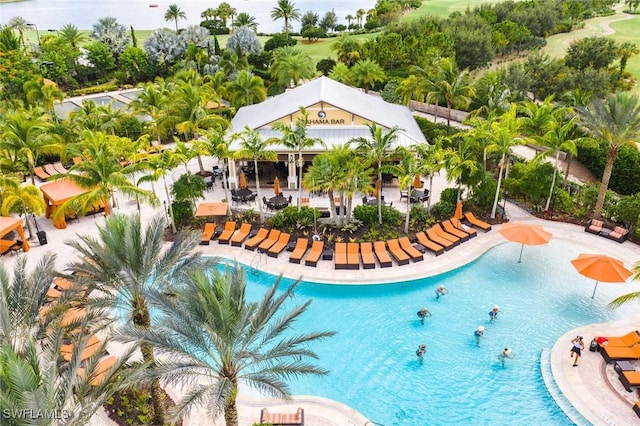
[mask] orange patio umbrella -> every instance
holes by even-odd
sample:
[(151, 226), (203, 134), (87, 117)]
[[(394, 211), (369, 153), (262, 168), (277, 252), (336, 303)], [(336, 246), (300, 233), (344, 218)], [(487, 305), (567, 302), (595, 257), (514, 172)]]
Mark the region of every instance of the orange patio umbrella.
[(413, 188), (418, 188), (418, 189), (422, 188), (422, 184), (421, 177), (420, 175), (415, 175), (413, 183)]
[(548, 243), (552, 236), (552, 234), (544, 230), (542, 226), (523, 222), (513, 222), (504, 224), (499, 231), (507, 240), (514, 242), (521, 243), (520, 257), (517, 263), (521, 263), (523, 249), (524, 245), (542, 245)]
[(246, 189), (247, 187), (246, 175), (245, 174), (242, 170), (239, 175), (239, 185), (240, 189)]
[(454, 215), (454, 218), (459, 220), (462, 219), (463, 215), (463, 206), (461, 201), (458, 201), (456, 207)]
[(274, 180), (274, 190), (275, 196), (278, 196), (280, 193), (280, 183), (278, 178), (277, 176)]
[(603, 254), (580, 254), (577, 258), (571, 261), (575, 269), (583, 276), (596, 280), (592, 298), (594, 297), (597, 288), (598, 282), (617, 283), (623, 283), (633, 274), (624, 265), (622, 261)]

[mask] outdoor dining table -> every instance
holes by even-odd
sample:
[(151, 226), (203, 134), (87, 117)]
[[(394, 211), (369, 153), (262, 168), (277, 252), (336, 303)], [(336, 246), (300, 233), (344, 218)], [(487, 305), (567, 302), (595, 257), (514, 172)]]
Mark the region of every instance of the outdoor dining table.
[(246, 189), (239, 189), (235, 191), (233, 195), (237, 196), (239, 200), (244, 202), (249, 201), (253, 198), (255, 198), (255, 196), (253, 192), (249, 189), (244, 188)]
[(415, 189), (411, 191), (410, 200), (413, 203), (423, 202), (427, 200), (429, 195), (425, 195), (425, 191), (421, 190), (417, 190)]
[(288, 198), (287, 198), (283, 196), (274, 196), (268, 200), (270, 205), (272, 205), (274, 209), (281, 209), (288, 206), (289, 202)]

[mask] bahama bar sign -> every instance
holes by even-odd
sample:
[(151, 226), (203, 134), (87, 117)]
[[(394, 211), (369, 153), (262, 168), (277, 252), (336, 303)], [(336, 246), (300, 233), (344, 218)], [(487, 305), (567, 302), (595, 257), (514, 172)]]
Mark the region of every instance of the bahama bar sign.
[(317, 112), (316, 116), (309, 116), (308, 123), (312, 125), (345, 125), (345, 118), (328, 118), (325, 110), (321, 110)]

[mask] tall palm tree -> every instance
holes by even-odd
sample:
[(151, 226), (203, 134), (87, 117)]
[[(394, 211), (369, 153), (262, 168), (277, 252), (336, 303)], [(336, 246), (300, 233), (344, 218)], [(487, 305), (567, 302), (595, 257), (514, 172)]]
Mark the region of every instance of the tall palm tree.
[(93, 210), (98, 206), (103, 206), (106, 215), (110, 215), (110, 206), (114, 192), (118, 191), (123, 194), (147, 201), (153, 205), (157, 203), (157, 198), (150, 192), (140, 188), (130, 180), (136, 172), (145, 169), (141, 162), (135, 162), (125, 166), (121, 166), (119, 159), (132, 144), (130, 139), (111, 136), (99, 132), (83, 131), (83, 141), (78, 145), (69, 148), (71, 156), (80, 156), (84, 161), (73, 165), (67, 174), (59, 175), (53, 178), (63, 178), (71, 180), (81, 187), (87, 189), (85, 193), (75, 197), (62, 204), (55, 214), (62, 214), (73, 206), (79, 206), (82, 213)]
[(376, 83), (384, 82), (386, 78), (386, 74), (377, 62), (367, 58), (367, 59), (356, 62), (351, 69), (351, 76), (354, 83), (359, 86), (363, 86), (365, 93), (368, 93), (369, 88)]
[(296, 8), (294, 3), (289, 0), (278, 0), (277, 6), (272, 9), (270, 15), (273, 21), (281, 19), (285, 20), (284, 21), (284, 31), (288, 39), (291, 28), (290, 21), (298, 21), (301, 16), (300, 10)]
[(601, 217), (605, 197), (615, 160), (622, 145), (633, 145), (640, 137), (640, 101), (637, 95), (632, 95), (624, 92), (609, 95), (603, 100), (597, 99), (593, 100), (589, 107), (577, 107), (580, 117), (580, 123), (592, 139), (609, 146), (599, 192), (593, 214), (593, 218), (597, 219)]
[(75, 25), (71, 24), (64, 24), (57, 32), (57, 36), (66, 42), (74, 48), (78, 48), (83, 43), (86, 41), (86, 37)]
[(359, 39), (354, 36), (343, 34), (336, 38), (334, 42), (330, 45), (330, 49), (336, 52), (337, 60), (350, 67), (354, 65), (361, 58), (363, 53), (363, 49)]
[(302, 185), (308, 190), (312, 192), (326, 192), (329, 198), (330, 212), (331, 219), (336, 216), (336, 205), (334, 195), (338, 185), (339, 175), (342, 171), (338, 169), (334, 154), (335, 146), (332, 150), (323, 152), (313, 157), (311, 166), (308, 169), (303, 178)]
[(272, 62), (270, 68), (270, 75), (276, 79), (282, 85), (286, 87), (296, 87), (301, 80), (307, 80), (313, 78), (316, 74), (315, 66), (313, 59), (298, 46), (284, 46), (277, 49), (273, 52)]
[(351, 21), (355, 20), (357, 18), (350, 14), (348, 14), (345, 16), (345, 20), (346, 20), (348, 24), (347, 27), (348, 31), (351, 31)]
[(265, 100), (267, 96), (267, 91), (264, 85), (264, 80), (258, 76), (256, 76), (247, 70), (241, 70), (237, 75), (235, 80), (228, 82), (226, 87), (231, 104), (236, 108), (261, 102)]
[(361, 8), (356, 11), (356, 17), (358, 24), (359, 27), (362, 28), (362, 20), (365, 15), (366, 17), (366, 10), (362, 8)]
[(228, 26), (227, 25), (227, 20), (232, 17), (236, 15), (237, 12), (235, 8), (233, 8), (230, 4), (226, 2), (223, 2), (218, 5), (217, 12), (218, 16), (223, 23), (224, 27)]
[[(298, 200), (300, 200), (302, 195), (302, 174), (304, 162), (302, 153), (303, 149), (311, 148), (317, 144), (325, 146), (324, 142), (318, 138), (312, 138), (307, 136), (308, 117), (308, 113), (304, 107), (299, 107), (299, 114), (296, 119), (293, 128), (289, 124), (281, 122), (273, 124), (271, 129), (282, 132), (282, 138), (275, 138), (276, 142), (280, 143), (290, 149), (296, 150), (298, 154), (297, 167), (298, 165)], [(298, 204), (298, 212), (301, 208), (300, 201)]]
[(438, 73), (436, 78), (432, 80), (432, 87), (431, 98), (446, 103), (448, 112), (447, 121), (447, 126), (450, 127), (450, 118), (452, 108), (468, 106), (471, 101), (471, 97), (475, 94), (475, 88), (472, 83), (468, 70), (460, 72), (457, 68), (454, 58), (442, 58), (437, 66)]
[(133, 109), (133, 111), (139, 114), (148, 114), (152, 119), (156, 140), (161, 141), (168, 130), (166, 120), (168, 115), (169, 99), (169, 94), (172, 86), (161, 79), (157, 79), (155, 83), (146, 83), (142, 85), (142, 89), (137, 97), (129, 104), (129, 108)]
[[(127, 323), (140, 330), (146, 330), (159, 325), (151, 314), (146, 292), (152, 288), (172, 293), (192, 271), (210, 268), (218, 262), (215, 258), (203, 257), (194, 252), (199, 240), (198, 236), (194, 234), (178, 233), (175, 240), (166, 246), (163, 233), (167, 225), (164, 215), (155, 216), (144, 228), (139, 214), (128, 216), (117, 214), (107, 218), (104, 225), (98, 225), (98, 236), (80, 235), (66, 243), (80, 254), (80, 260), (70, 263), (69, 269), (76, 274), (71, 278), (84, 280), (99, 290), (99, 295), (91, 300), (96, 307), (113, 307), (124, 313)], [(165, 424), (165, 413), (162, 396), (158, 380), (153, 380), (151, 388), (154, 424)], [(155, 365), (154, 347), (144, 342), (140, 347), (145, 363), (152, 369)]]
[(227, 426), (238, 426), (238, 414), (236, 402), (240, 381), (272, 397), (286, 398), (291, 394), (286, 381), (292, 378), (310, 375), (324, 376), (328, 371), (311, 364), (318, 356), (308, 346), (332, 336), (335, 332), (327, 331), (314, 332), (297, 330), (294, 334), (288, 333), (298, 318), (306, 312), (311, 300), (290, 308), (284, 306), (294, 295), (297, 282), (278, 294), (279, 278), (258, 302), (249, 302), (246, 298), (246, 280), (242, 269), (237, 266), (223, 271), (201, 271), (187, 276), (188, 285), (173, 298), (154, 291), (153, 304), (167, 320), (152, 329), (130, 329), (120, 337), (126, 342), (133, 342), (139, 339), (166, 356), (169, 361), (149, 372), (170, 384), (190, 386), (189, 393), (177, 406), (173, 416), (173, 421), (186, 414), (197, 405), (205, 405), (213, 419), (222, 411)]
[[(229, 147), (229, 142), (224, 137), (223, 133), (214, 129), (210, 129), (198, 142), (208, 155), (214, 156), (223, 161), (223, 169), (222, 178), (225, 195), (227, 201), (231, 200), (231, 194), (230, 194), (226, 171), (228, 167), (228, 160), (230, 156)], [(231, 203), (227, 202), (228, 209), (226, 214), (231, 215)]]
[[(429, 194), (433, 194), (433, 178), (434, 174), (439, 172), (445, 166), (446, 152), (442, 146), (442, 139), (440, 138), (433, 143), (432, 145), (427, 143), (422, 144), (418, 144), (412, 147), (415, 150), (420, 162), (419, 168), (424, 169), (425, 174), (429, 176)], [(429, 196), (427, 200), (427, 211), (429, 215), (431, 212), (431, 196)]]
[(467, 177), (473, 176), (481, 169), (476, 154), (476, 150), (475, 135), (471, 136), (468, 132), (461, 137), (456, 137), (456, 143), (454, 148), (447, 149), (444, 153), (444, 167), (447, 173), (447, 179), (450, 183), (452, 181), (457, 183), (457, 200), (461, 201), (463, 180)]
[(176, 33), (178, 31), (178, 21), (182, 19), (186, 20), (186, 13), (176, 4), (174, 3), (169, 5), (166, 11), (165, 10), (164, 18), (166, 22), (173, 21), (175, 22)]
[(13, 161), (18, 162), (23, 162), (29, 171), (32, 184), (35, 185), (35, 180), (34, 169), (40, 155), (51, 154), (59, 154), (62, 150), (62, 146), (57, 138), (47, 133), (47, 129), (51, 128), (51, 123), (45, 118), (41, 116), (34, 117), (24, 110), (18, 110), (6, 114), (0, 122), (0, 150), (6, 150)]
[(27, 101), (31, 104), (38, 105), (39, 103), (52, 118), (55, 114), (54, 107), (55, 100), (62, 102), (64, 99), (64, 93), (60, 90), (56, 84), (50, 81), (45, 81), (43, 77), (37, 76), (23, 84), (23, 88), (25, 92)]
[(28, 30), (31, 26), (27, 20), (23, 17), (19, 16), (14, 16), (8, 21), (7, 26), (12, 29), (18, 31), (20, 41), (23, 47), (23, 49), (26, 48), (24, 36), (24, 32)]
[(236, 17), (232, 25), (235, 29), (240, 27), (245, 26), (253, 30), (254, 32), (257, 31), (258, 26), (258, 22), (257, 22), (255, 17), (245, 12), (240, 12)]
[(240, 149), (233, 154), (233, 159), (246, 160), (253, 160), (256, 179), (256, 188), (260, 220), (263, 223), (262, 197), (260, 189), (259, 176), (258, 160), (263, 160), (275, 162), (279, 159), (276, 152), (267, 149), (270, 143), (263, 139), (258, 131), (254, 130), (247, 126), (243, 131), (232, 135), (232, 140), (240, 140)]
[[(402, 130), (397, 125), (385, 132), (384, 128), (374, 123), (368, 125), (370, 133), (370, 138), (361, 137), (350, 140), (348, 144), (356, 144), (359, 152), (372, 164), (376, 166), (378, 182), (382, 182), (383, 164), (390, 159), (396, 139), (397, 133)], [(382, 201), (380, 195), (378, 198), (378, 212), (379, 224), (382, 225)]]

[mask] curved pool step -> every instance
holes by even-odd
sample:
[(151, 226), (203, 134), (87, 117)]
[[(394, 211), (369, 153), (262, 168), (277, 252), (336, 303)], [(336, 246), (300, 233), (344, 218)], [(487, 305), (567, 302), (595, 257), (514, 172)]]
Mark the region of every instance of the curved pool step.
[(549, 348), (545, 348), (541, 351), (540, 358), (540, 367), (542, 378), (547, 389), (554, 401), (558, 406), (573, 423), (578, 426), (590, 426), (591, 424), (568, 400), (564, 395), (557, 384), (553, 375), (551, 367), (551, 352)]

